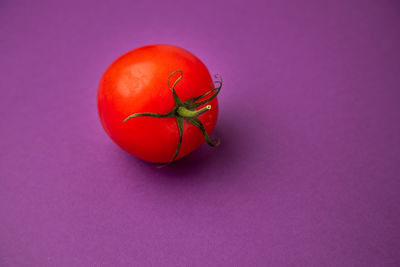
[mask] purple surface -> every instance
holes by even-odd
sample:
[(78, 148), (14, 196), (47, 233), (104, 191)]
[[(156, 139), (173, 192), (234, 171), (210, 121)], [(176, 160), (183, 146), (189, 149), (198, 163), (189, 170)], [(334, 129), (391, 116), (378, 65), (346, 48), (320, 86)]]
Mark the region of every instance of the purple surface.
[[(14, 1), (2, 0), (0, 7), (0, 266), (400, 266), (400, 104), (400, 6), (397, 1), (220, 1), (159, 1)], [(220, 116), (214, 136), (222, 137), (222, 145), (215, 150), (204, 145), (190, 156), (165, 169), (158, 170), (120, 150), (107, 136), (99, 123), (96, 107), (96, 89), (102, 72), (118, 56), (136, 47), (152, 43), (166, 43), (178, 45), (191, 51), (203, 60), (212, 73), (222, 73), (225, 82), (220, 95)]]

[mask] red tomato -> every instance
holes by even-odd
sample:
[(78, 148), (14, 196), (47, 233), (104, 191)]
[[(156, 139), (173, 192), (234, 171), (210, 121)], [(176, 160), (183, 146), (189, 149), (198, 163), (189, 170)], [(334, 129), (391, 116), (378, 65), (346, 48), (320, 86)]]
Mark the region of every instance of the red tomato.
[(97, 95), (99, 116), (104, 129), (114, 142), (123, 149), (141, 159), (152, 162), (161, 163), (171, 162), (190, 153), (200, 146), (205, 140), (211, 145), (216, 145), (215, 141), (211, 140), (208, 136), (214, 129), (218, 114), (218, 104), (216, 96), (222, 86), (221, 82), (213, 83), (209, 72), (204, 64), (195, 56), (186, 50), (175, 46), (167, 45), (149, 45), (131, 51), (123, 55), (110, 65), (103, 75), (100, 82)]

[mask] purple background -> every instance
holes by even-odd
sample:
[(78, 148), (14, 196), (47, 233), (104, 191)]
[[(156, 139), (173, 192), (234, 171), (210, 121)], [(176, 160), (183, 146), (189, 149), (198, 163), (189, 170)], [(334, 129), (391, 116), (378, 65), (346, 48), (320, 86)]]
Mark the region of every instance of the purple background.
[[(0, 8), (0, 266), (400, 266), (400, 260), (400, 105), (400, 4), (396, 1), (175, 1), (21, 1), (1, 0)], [(97, 84), (104, 70), (115, 58), (136, 47), (153, 43), (166, 43), (178, 45), (191, 51), (204, 61), (212, 73), (222, 73), (225, 82), (220, 95), (220, 116), (214, 135), (222, 138), (222, 144), (217, 150), (204, 145), (188, 157), (167, 168), (159, 170), (120, 150), (107, 136), (99, 123), (96, 107)]]

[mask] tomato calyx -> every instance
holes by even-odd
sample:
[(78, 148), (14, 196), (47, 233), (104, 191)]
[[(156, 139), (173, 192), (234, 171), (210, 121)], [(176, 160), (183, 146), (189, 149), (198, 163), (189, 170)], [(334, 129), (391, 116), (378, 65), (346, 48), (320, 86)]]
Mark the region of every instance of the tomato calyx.
[[(167, 81), (169, 89), (172, 91), (173, 98), (175, 103), (175, 107), (167, 113), (163, 114), (149, 112), (137, 113), (131, 115), (124, 119), (124, 123), (132, 118), (139, 117), (153, 117), (162, 119), (163, 118), (175, 118), (179, 132), (179, 141), (174, 155), (171, 161), (166, 164), (156, 167), (159, 168), (164, 167), (175, 161), (181, 148), (183, 135), (183, 125), (184, 121), (190, 123), (198, 128), (202, 133), (206, 142), (211, 146), (218, 146), (221, 140), (211, 138), (206, 131), (204, 126), (198, 117), (212, 108), (212, 106), (208, 105), (202, 108), (199, 107), (213, 100), (219, 93), (222, 87), (222, 78), (219, 74), (215, 75), (216, 81), (213, 81), (210, 85), (211, 90), (202, 95), (183, 101), (179, 98), (175, 90), (175, 85), (183, 78), (183, 72), (180, 70), (176, 70), (170, 74)], [(170, 79), (175, 73), (179, 73), (180, 75), (173, 84), (171, 88), (170, 83)], [(201, 102), (200, 100), (208, 96), (210, 96)]]

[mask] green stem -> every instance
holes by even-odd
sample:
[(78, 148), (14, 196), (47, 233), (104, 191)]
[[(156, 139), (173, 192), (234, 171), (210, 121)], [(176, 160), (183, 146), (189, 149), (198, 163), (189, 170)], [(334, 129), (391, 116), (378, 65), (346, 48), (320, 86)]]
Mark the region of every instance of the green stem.
[(190, 118), (196, 117), (206, 112), (211, 109), (211, 105), (207, 105), (207, 106), (202, 108), (198, 110), (192, 111), (182, 106), (178, 107), (177, 112), (181, 117)]
[[(210, 86), (211, 90), (199, 96), (194, 97), (186, 101), (182, 101), (177, 94), (175, 90), (175, 86), (182, 78), (184, 72), (177, 70), (170, 75), (168, 79), (168, 86), (172, 91), (172, 95), (176, 106), (166, 114), (161, 114), (149, 112), (135, 113), (125, 118), (123, 122), (125, 122), (132, 118), (139, 117), (171, 118), (176, 118), (179, 134), (179, 139), (177, 148), (171, 161), (165, 165), (164, 165), (158, 167), (163, 167), (174, 161), (178, 155), (182, 144), (183, 134), (183, 127), (184, 121), (191, 123), (201, 131), (207, 143), (212, 146), (216, 146), (219, 144), (219, 140), (214, 140), (209, 137), (204, 126), (197, 117), (211, 109), (211, 104), (197, 110), (195, 109), (213, 100), (218, 94), (222, 86), (222, 78), (219, 76), (215, 76), (219, 81), (212, 82)], [(171, 87), (170, 84), (170, 79), (175, 73), (179, 73), (180, 75)], [(199, 101), (211, 93), (214, 93), (205, 100)]]

